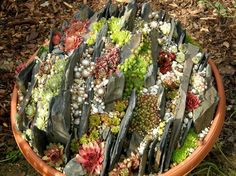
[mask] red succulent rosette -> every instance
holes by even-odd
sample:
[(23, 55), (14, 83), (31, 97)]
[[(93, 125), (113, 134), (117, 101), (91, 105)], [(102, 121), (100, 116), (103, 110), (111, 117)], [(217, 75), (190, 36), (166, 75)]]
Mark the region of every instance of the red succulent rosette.
[(52, 41), (53, 45), (58, 45), (60, 43), (61, 37), (61, 33), (59, 32), (55, 32), (53, 36)]
[(73, 35), (71, 36), (66, 36), (64, 43), (64, 51), (67, 52), (73, 51), (74, 49), (78, 48), (79, 45), (83, 42), (83, 38), (81, 36), (77, 36)]
[(44, 151), (44, 155), (42, 159), (48, 163), (50, 165), (54, 167), (58, 167), (62, 165), (63, 163), (63, 155), (64, 147), (62, 145), (58, 144), (51, 144), (46, 148), (48, 149)]
[(87, 144), (83, 144), (82, 146), (79, 150), (79, 154), (76, 155), (77, 162), (82, 165), (82, 166), (88, 173), (89, 174), (95, 175), (99, 175), (101, 171), (102, 167), (102, 163), (104, 159), (104, 143), (94, 141)]
[(112, 73), (116, 72), (117, 68), (117, 64), (118, 66), (120, 59), (119, 50), (118, 48), (114, 48), (106, 51), (106, 54), (98, 58), (97, 59), (95, 70), (95, 75), (97, 79), (101, 78), (105, 78), (109, 77)]
[(87, 31), (87, 30), (89, 23), (86, 19), (86, 21), (73, 20), (68, 28), (65, 29), (65, 33), (66, 35), (64, 41), (64, 51), (67, 52), (73, 51), (74, 49), (78, 48), (81, 43), (83, 42), (83, 38), (82, 35), (84, 35)]
[(167, 72), (172, 70), (171, 64), (172, 66), (171, 62), (176, 59), (176, 55), (173, 53), (161, 52), (159, 56), (159, 60), (158, 64), (160, 65), (160, 71), (162, 74), (166, 74)]
[(194, 95), (192, 92), (188, 92), (186, 100), (186, 106), (188, 111), (191, 111), (199, 107), (200, 103), (200, 101), (198, 97), (199, 96)]
[(87, 31), (88, 25), (89, 27), (89, 22), (88, 20), (82, 21), (76, 20), (72, 20), (68, 28), (65, 29), (65, 32), (67, 36), (75, 35), (78, 36), (85, 34)]

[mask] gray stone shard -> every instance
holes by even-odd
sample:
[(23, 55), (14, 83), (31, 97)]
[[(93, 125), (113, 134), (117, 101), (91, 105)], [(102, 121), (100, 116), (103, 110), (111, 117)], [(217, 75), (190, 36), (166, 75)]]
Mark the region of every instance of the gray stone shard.
[(213, 119), (215, 112), (219, 99), (216, 89), (212, 86), (210, 88), (206, 90), (203, 101), (202, 101), (200, 105), (197, 109), (193, 110), (193, 114), (194, 126), (196, 130), (197, 133), (201, 132), (205, 128), (210, 126), (211, 122)]
[(129, 102), (128, 109), (127, 107), (126, 113), (122, 120), (120, 125), (120, 129), (114, 146), (112, 151), (110, 165), (110, 169), (113, 169), (114, 166), (119, 160), (123, 146), (130, 123), (132, 118), (132, 114), (136, 104), (136, 94), (135, 90), (133, 90), (130, 97)]
[(106, 91), (104, 100), (105, 104), (108, 104), (113, 102), (114, 101), (122, 98), (124, 89), (125, 82), (125, 78), (123, 73), (118, 73), (120, 74), (114, 74), (111, 76), (110, 76)]
[(140, 163), (139, 168), (138, 176), (143, 176), (145, 173), (145, 171), (147, 163), (148, 155), (149, 147), (152, 141), (153, 140), (149, 140), (145, 142), (147, 143), (146, 144), (144, 148), (143, 154), (142, 154)]
[(93, 90), (90, 91), (91, 83), (93, 79), (92, 77), (89, 77), (86, 82), (86, 86), (87, 90), (86, 91), (88, 95), (88, 98), (84, 101), (87, 102), (83, 104), (82, 113), (79, 125), (78, 134), (78, 138), (80, 138), (86, 133), (88, 129), (89, 117), (91, 107), (91, 103), (93, 95)]
[(151, 47), (151, 51), (152, 63), (153, 64), (149, 65), (147, 72), (145, 76), (144, 86), (146, 87), (150, 87), (156, 84), (157, 76), (157, 59), (159, 55), (160, 49), (160, 47), (157, 41), (159, 35), (158, 34), (157, 30), (153, 29), (150, 33)]
[(86, 171), (83, 168), (76, 160), (76, 158), (74, 158), (70, 160), (66, 165), (63, 172), (65, 175), (66, 176), (83, 176), (87, 175)]
[(164, 87), (160, 84), (159, 86), (158, 84), (159, 87), (157, 95), (158, 95), (158, 104), (157, 102), (158, 106), (158, 109), (160, 114), (160, 118), (163, 119), (164, 119), (165, 111), (166, 100), (165, 91)]
[(124, 63), (125, 62), (125, 58), (126, 60), (132, 53), (132, 51), (136, 50), (138, 48), (141, 41), (141, 35), (142, 37), (141, 33), (137, 33), (139, 34), (136, 34), (132, 36), (130, 41), (125, 45), (122, 47), (121, 52), (121, 56), (120, 54), (121, 59), (121, 63)]
[(186, 104), (186, 100), (189, 83), (193, 67), (193, 65), (192, 58), (198, 53), (199, 49), (199, 48), (191, 44), (188, 44), (187, 46), (186, 61), (185, 60), (183, 75), (179, 89), (180, 96), (179, 101), (177, 104), (176, 111), (177, 109), (176, 114), (170, 139), (170, 141), (168, 147), (168, 153), (167, 153), (165, 158), (165, 162), (163, 166), (162, 171), (167, 170), (169, 167), (171, 159), (172, 154), (175, 148), (176, 148), (179, 141), (180, 136), (182, 127), (185, 110)]
[(111, 151), (114, 141), (114, 137), (110, 131), (106, 140), (104, 154), (104, 158), (102, 166), (102, 168), (100, 176), (105, 176), (107, 172), (110, 160)]
[(144, 21), (148, 21), (149, 19), (149, 15), (152, 11), (151, 8), (150, 3), (143, 3), (142, 7), (141, 8), (141, 17)]

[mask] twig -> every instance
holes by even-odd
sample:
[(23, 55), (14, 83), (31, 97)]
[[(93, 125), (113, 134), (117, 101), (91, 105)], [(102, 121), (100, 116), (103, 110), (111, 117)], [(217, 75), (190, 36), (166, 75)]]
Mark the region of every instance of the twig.
[(38, 22), (36, 20), (32, 19), (24, 19), (20, 20), (16, 20), (8, 23), (9, 26), (12, 26), (24, 24), (35, 24)]
[(0, 163), (2, 163), (10, 160), (16, 156), (18, 154), (16, 153), (17, 154), (13, 155), (9, 158), (2, 160), (0, 160)]
[(70, 8), (72, 9), (74, 7), (68, 3), (64, 1), (63, 0), (64, 5), (65, 5)]
[(203, 20), (215, 20), (217, 18), (213, 17), (203, 17), (199, 19)]

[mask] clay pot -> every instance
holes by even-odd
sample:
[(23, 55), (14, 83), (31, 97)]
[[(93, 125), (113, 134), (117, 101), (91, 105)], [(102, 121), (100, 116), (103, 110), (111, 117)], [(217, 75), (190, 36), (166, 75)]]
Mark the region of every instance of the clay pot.
[[(181, 176), (186, 175), (194, 169), (206, 156), (212, 148), (221, 131), (224, 122), (226, 103), (223, 84), (218, 70), (212, 60), (209, 60), (209, 64), (211, 65), (212, 70), (215, 77), (218, 93), (220, 99), (215, 116), (214, 120), (210, 128), (209, 132), (200, 145), (188, 158), (179, 164), (168, 171), (159, 176)], [(17, 101), (17, 89), (15, 85), (12, 96), (11, 105), (11, 120), (12, 130), (17, 144), (26, 159), (41, 175), (46, 176), (65, 176), (61, 173), (48, 165), (42, 160), (36, 154), (29, 145), (22, 137), (21, 133), (16, 128), (16, 120), (15, 120)]]

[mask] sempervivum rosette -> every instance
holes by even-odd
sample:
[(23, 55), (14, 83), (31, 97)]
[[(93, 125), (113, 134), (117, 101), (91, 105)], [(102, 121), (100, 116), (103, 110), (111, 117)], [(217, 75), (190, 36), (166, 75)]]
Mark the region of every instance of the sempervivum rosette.
[(145, 175), (165, 172), (170, 168), (186, 159), (198, 147), (198, 141), (203, 139), (207, 133), (218, 101), (217, 93), (214, 87), (211, 69), (207, 62), (207, 55), (197, 47), (185, 41), (185, 33), (180, 24), (163, 12), (152, 12), (148, 2), (142, 5), (131, 2), (125, 6), (112, 4), (110, 2), (100, 11), (95, 13), (86, 6), (82, 7), (72, 20), (63, 24), (62, 28), (51, 32), (49, 47), (41, 47), (34, 61), (27, 65), (20, 65), (17, 70), (17, 81), (19, 89), (18, 114), (17, 123), (19, 129), (37, 154), (47, 163), (67, 175)]

